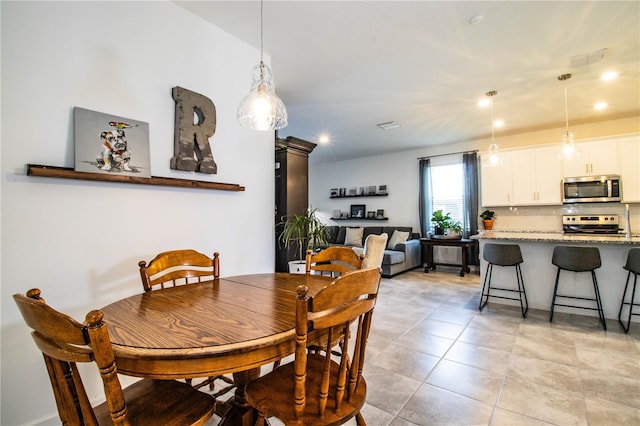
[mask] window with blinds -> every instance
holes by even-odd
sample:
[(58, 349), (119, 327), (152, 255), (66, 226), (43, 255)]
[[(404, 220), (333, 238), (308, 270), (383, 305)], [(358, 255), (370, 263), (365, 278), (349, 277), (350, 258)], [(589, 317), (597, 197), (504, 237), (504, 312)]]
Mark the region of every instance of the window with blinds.
[(464, 223), (463, 217), (464, 177), (463, 166), (461, 162), (460, 163), (432, 166), (431, 170), (432, 186), (432, 199), (433, 211), (442, 209), (444, 213), (450, 213), (451, 219)]

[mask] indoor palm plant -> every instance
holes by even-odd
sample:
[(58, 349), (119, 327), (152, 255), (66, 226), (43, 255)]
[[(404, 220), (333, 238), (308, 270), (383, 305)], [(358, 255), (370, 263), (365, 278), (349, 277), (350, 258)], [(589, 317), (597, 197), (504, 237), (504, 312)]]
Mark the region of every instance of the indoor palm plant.
[(327, 233), (325, 224), (320, 219), (317, 214), (317, 209), (307, 209), (304, 214), (296, 214), (284, 217), (281, 223), (283, 230), (279, 237), (280, 242), (282, 242), (287, 249), (293, 248), (297, 256), (296, 260), (290, 262), (290, 272), (292, 272), (291, 263), (297, 263), (294, 267), (296, 272), (300, 272), (300, 268), (299, 264), (302, 263), (302, 272), (304, 272), (305, 253), (308, 248), (312, 249), (322, 244), (327, 244)]

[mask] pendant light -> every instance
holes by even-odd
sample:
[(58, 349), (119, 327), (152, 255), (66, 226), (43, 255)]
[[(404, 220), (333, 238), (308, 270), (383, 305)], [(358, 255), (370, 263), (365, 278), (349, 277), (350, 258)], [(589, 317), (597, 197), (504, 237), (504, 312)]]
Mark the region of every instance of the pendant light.
[(490, 99), (491, 115), (491, 143), (489, 146), (488, 158), (485, 159), (482, 164), (483, 167), (493, 167), (498, 166), (502, 164), (502, 160), (499, 154), (499, 150), (498, 146), (495, 142), (494, 122), (494, 118), (493, 97), (497, 95), (497, 91), (490, 91), (485, 94)]
[[(565, 112), (565, 131), (562, 137), (562, 156), (566, 158), (571, 158), (575, 152), (574, 137), (573, 133), (569, 131), (568, 120), (568, 113), (567, 90), (565, 85), (564, 90)], [(565, 81), (571, 78), (572, 74), (569, 73), (558, 76), (558, 81)]]
[(246, 127), (256, 130), (264, 131), (281, 129), (287, 126), (288, 122), (286, 107), (280, 98), (276, 95), (272, 79), (272, 74), (270, 69), (263, 61), (263, 0), (260, 3), (260, 63), (253, 68), (253, 80), (250, 91), (243, 99), (238, 108), (237, 115), (237, 119), (240, 124)]

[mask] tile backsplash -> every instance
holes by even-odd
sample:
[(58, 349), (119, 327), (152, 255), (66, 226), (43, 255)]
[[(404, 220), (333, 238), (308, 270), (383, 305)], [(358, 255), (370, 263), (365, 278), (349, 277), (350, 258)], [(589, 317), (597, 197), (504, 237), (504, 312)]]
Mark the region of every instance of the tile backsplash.
[[(489, 209), (495, 212), (494, 230), (499, 231), (540, 232), (562, 232), (562, 216), (569, 214), (615, 214), (619, 216), (620, 228), (625, 228), (625, 203), (585, 203), (570, 205), (548, 206), (493, 207)], [(640, 204), (629, 204), (631, 234), (640, 236)], [(482, 220), (479, 218), (479, 229), (483, 230)]]

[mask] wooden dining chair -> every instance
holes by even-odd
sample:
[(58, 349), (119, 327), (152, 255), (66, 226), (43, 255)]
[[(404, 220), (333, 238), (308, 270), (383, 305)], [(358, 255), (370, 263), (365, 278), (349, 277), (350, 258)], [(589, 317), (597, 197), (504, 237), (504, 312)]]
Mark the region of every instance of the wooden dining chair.
[[(16, 293), (13, 297), (26, 323), (32, 330), (32, 336), (37, 346), (41, 350), (50, 379), (59, 415), (63, 425), (203, 425), (213, 416), (215, 408), (215, 399), (211, 396), (198, 391), (187, 384), (171, 380), (156, 380), (142, 379), (123, 389), (118, 378), (117, 367), (107, 327), (101, 311), (93, 310), (86, 315), (86, 323), (82, 324), (46, 304), (39, 289), (31, 289), (24, 295)], [(76, 363), (96, 363), (104, 388), (105, 402), (92, 408)]]
[[(355, 416), (357, 425), (367, 425), (360, 411), (366, 400), (366, 383), (362, 373), (364, 365), (366, 345), (374, 307), (379, 287), (381, 274), (379, 268), (368, 268), (343, 274), (313, 296), (308, 295), (307, 286), (299, 286), (297, 290), (295, 327), (296, 343), (294, 361), (284, 365), (249, 383), (246, 389), (246, 400), (260, 413), (256, 424), (262, 424), (268, 417), (276, 417), (286, 425), (338, 425), (344, 423)], [(332, 357), (331, 348), (338, 335), (343, 338), (343, 349), (338, 361)], [(322, 351), (307, 351), (308, 347), (315, 344), (309, 336), (321, 336), (326, 343)], [(351, 323), (355, 326), (355, 338), (351, 338)]]
[(194, 250), (186, 249), (161, 252), (147, 265), (146, 261), (141, 261), (138, 263), (144, 291), (151, 291), (154, 287), (162, 288), (214, 279), (219, 277), (219, 253), (215, 252), (211, 258)]
[[(157, 289), (195, 283), (219, 278), (220, 269), (218, 252), (214, 252), (213, 258), (191, 249), (184, 249), (161, 252), (147, 265), (146, 261), (138, 262), (143, 287), (145, 292)], [(198, 383), (193, 383), (193, 379), (186, 379), (187, 383), (199, 389), (208, 385), (210, 390), (214, 390), (216, 379), (224, 383), (223, 387), (212, 395), (217, 398), (230, 392), (234, 387), (234, 382), (230, 377), (222, 376), (212, 376)]]
[(328, 275), (334, 278), (344, 273), (354, 271), (352, 270), (360, 269), (364, 258), (363, 254), (357, 255), (352, 248), (343, 246), (332, 246), (315, 253), (311, 250), (307, 250), (306, 259), (306, 273), (309, 274), (313, 271), (321, 275)]

